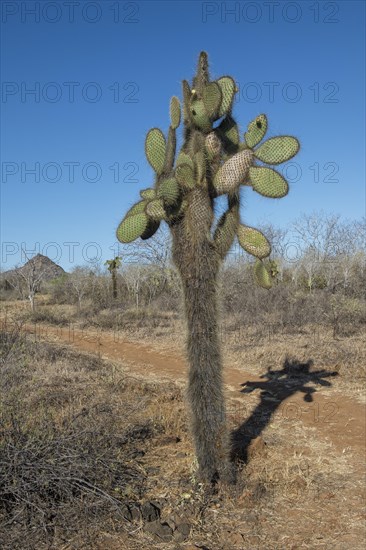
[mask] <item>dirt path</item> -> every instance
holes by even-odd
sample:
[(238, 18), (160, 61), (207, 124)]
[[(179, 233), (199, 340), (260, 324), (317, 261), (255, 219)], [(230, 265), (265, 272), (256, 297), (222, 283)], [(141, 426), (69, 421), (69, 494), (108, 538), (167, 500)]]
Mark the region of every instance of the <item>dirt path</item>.
[[(224, 373), (225, 381), (229, 394), (239, 413), (243, 412), (242, 416), (243, 422), (249, 413), (245, 409), (247, 397), (243, 391), (243, 384), (247, 383), (244, 389), (252, 389), (261, 400), (264, 409), (283, 414), (291, 428), (291, 422), (302, 422), (305, 426), (316, 429), (320, 437), (331, 443), (339, 453), (347, 453), (354, 466), (364, 468), (365, 430), (365, 406), (328, 387), (332, 384), (321, 382), (315, 385), (305, 378), (305, 383), (296, 386), (296, 378), (286, 377), (270, 381), (266, 378), (256, 377), (244, 371), (225, 365)], [(23, 327), (37, 339), (67, 343), (81, 351), (97, 354), (106, 359), (121, 363), (133, 373), (150, 379), (154, 376), (158, 379), (167, 378), (183, 383), (186, 378), (187, 364), (182, 356), (158, 351), (152, 347), (126, 340), (104, 332), (89, 331), (66, 327), (57, 327), (37, 324)], [(308, 393), (304, 390), (304, 386), (314, 388)]]

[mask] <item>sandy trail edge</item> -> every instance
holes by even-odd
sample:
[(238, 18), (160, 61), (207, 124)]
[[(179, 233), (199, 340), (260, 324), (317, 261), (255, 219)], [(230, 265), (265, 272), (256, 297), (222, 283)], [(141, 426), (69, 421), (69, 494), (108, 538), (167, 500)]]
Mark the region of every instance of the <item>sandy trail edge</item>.
[[(365, 461), (364, 457), (366, 434), (366, 409), (364, 405), (344, 396), (341, 392), (328, 388), (324, 391), (320, 386), (315, 386), (316, 391), (312, 394), (313, 402), (305, 402), (303, 393), (297, 392), (281, 402), (277, 410), (283, 413), (289, 421), (289, 430), (293, 425), (293, 421), (302, 422), (305, 427), (315, 428), (320, 437), (333, 445), (338, 452), (347, 453), (354, 466), (364, 469)], [(184, 383), (188, 367), (184, 358), (176, 354), (168, 354), (146, 345), (129, 341), (118, 335), (97, 331), (83, 330), (72, 327), (56, 327), (37, 323), (36, 325), (26, 324), (21, 327), (35, 340), (47, 341), (48, 337), (52, 342), (56, 341), (68, 344), (80, 350), (122, 363), (131, 373), (148, 378), (167, 378)], [(244, 371), (224, 365), (224, 377), (228, 392), (240, 414), (240, 404), (245, 411), (246, 395), (240, 392), (242, 383), (264, 381)], [(2, 330), (11, 330), (10, 324), (0, 320)], [(241, 421), (245, 420), (245, 414)]]

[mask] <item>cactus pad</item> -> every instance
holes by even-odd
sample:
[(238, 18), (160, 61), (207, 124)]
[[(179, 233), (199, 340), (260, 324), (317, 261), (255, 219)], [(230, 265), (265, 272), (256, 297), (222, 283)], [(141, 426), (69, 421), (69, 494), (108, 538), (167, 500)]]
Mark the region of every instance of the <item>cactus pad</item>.
[(195, 155), (195, 164), (196, 172), (198, 183), (200, 183), (204, 180), (206, 173), (206, 162), (205, 157), (202, 151), (198, 151)]
[(177, 97), (173, 96), (170, 103), (170, 114), (171, 126), (173, 129), (177, 129), (180, 124), (181, 115), (181, 111), (179, 99)]
[(143, 212), (144, 212), (146, 204), (146, 200), (141, 200), (130, 208), (127, 212), (125, 217), (137, 214)]
[(141, 236), (141, 240), (146, 240), (153, 236), (156, 232), (158, 229), (160, 225), (160, 221), (150, 219), (148, 222), (147, 228), (146, 229)]
[(270, 244), (264, 235), (259, 231), (253, 228), (242, 225), (239, 225), (237, 233), (240, 246), (247, 252), (252, 255), (260, 259), (262, 259), (270, 255), (271, 251), (271, 247)]
[(155, 198), (156, 194), (156, 193), (155, 189), (149, 188), (148, 189), (142, 190), (140, 191), (140, 195), (143, 199), (150, 200)]
[(236, 191), (239, 185), (243, 182), (247, 175), (248, 170), (252, 163), (253, 153), (250, 149), (246, 149), (239, 152), (234, 155), (221, 166), (216, 175), (214, 181), (214, 187), (218, 195), (226, 193), (232, 193)]
[(217, 132), (210, 132), (206, 137), (205, 142), (205, 146), (208, 157), (211, 159), (219, 157), (221, 152), (222, 148), (221, 142), (216, 133)]
[(195, 185), (194, 171), (190, 165), (186, 164), (181, 164), (176, 168), (175, 175), (177, 180), (179, 184), (182, 189), (188, 191), (192, 189)]
[(192, 119), (197, 127), (201, 129), (202, 131), (207, 132), (211, 131), (212, 127), (212, 123), (208, 114), (205, 107), (203, 100), (195, 99), (191, 103), (191, 109), (190, 107), (191, 115)]
[(164, 203), (162, 199), (154, 199), (147, 204), (146, 208), (146, 212), (151, 219), (156, 221), (165, 220), (167, 219), (167, 215), (164, 207)]
[(269, 289), (273, 286), (272, 285), (271, 277), (264, 264), (261, 260), (257, 260), (255, 263), (254, 268), (254, 276), (256, 281), (258, 285), (265, 289)]
[(224, 251), (228, 251), (230, 248), (233, 240), (231, 235), (235, 234), (236, 228), (238, 224), (238, 212), (226, 211), (220, 218), (217, 225), (214, 235), (214, 241), (216, 245), (217, 252), (221, 255)]
[(183, 115), (185, 123), (189, 122), (191, 120), (190, 107), (191, 89), (189, 83), (185, 80), (184, 79), (182, 83), (183, 101)]
[(262, 140), (266, 133), (268, 125), (267, 122), (267, 118), (265, 114), (261, 114), (248, 125), (248, 130), (244, 135), (245, 141), (248, 147), (253, 148)]
[(124, 243), (128, 243), (133, 241), (142, 235), (146, 230), (148, 226), (149, 222), (148, 215), (144, 212), (133, 215), (126, 216), (120, 224), (117, 229), (117, 237), (120, 242)]
[(281, 198), (287, 195), (288, 191), (288, 184), (281, 174), (274, 170), (266, 167), (251, 167), (249, 170), (249, 175), (253, 189), (260, 194), (266, 197), (273, 198)]
[(194, 163), (192, 159), (189, 155), (182, 151), (181, 151), (178, 156), (176, 163), (176, 166), (179, 166), (181, 164), (188, 164), (194, 171)]
[(145, 144), (145, 151), (147, 159), (152, 167), (159, 176), (163, 172), (166, 154), (166, 141), (164, 135), (159, 128), (152, 128), (148, 133), (146, 137)]
[(279, 164), (288, 160), (295, 156), (299, 150), (300, 144), (296, 138), (289, 136), (280, 136), (269, 139), (259, 146), (255, 153), (256, 158), (268, 164)]
[(163, 199), (167, 205), (175, 205), (179, 197), (179, 188), (177, 180), (174, 178), (170, 178), (160, 182), (157, 192), (157, 197)]
[(219, 118), (230, 112), (232, 107), (233, 102), (236, 89), (236, 85), (234, 80), (230, 76), (225, 76), (216, 81), (221, 89), (222, 99), (218, 114), (218, 118)]
[(271, 276), (268, 272), (266, 267), (262, 261), (261, 260), (257, 260), (254, 265), (254, 278), (257, 284), (263, 288), (264, 288), (268, 290), (273, 287), (272, 286), (272, 281)]
[(204, 88), (202, 97), (205, 108), (207, 113), (209, 117), (215, 119), (221, 104), (222, 100), (222, 95), (220, 87), (216, 82), (211, 82)]

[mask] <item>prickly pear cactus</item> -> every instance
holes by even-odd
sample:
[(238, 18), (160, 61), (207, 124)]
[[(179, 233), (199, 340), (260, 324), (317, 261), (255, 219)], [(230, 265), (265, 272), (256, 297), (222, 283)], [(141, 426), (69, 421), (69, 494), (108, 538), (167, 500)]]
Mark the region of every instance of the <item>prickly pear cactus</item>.
[[(173, 258), (181, 277), (184, 292), (187, 327), (187, 350), (190, 367), (188, 393), (192, 415), (192, 426), (200, 475), (204, 481), (214, 481), (217, 477), (232, 479), (225, 425), (225, 410), (222, 383), (222, 366), (217, 324), (216, 282), (220, 267), (236, 238), (243, 249), (256, 258), (253, 269), (255, 281), (263, 288), (270, 289), (274, 277), (269, 258), (271, 251), (270, 243), (260, 231), (241, 223), (240, 215), (241, 189), (248, 188), (267, 198), (282, 198), (288, 193), (288, 182), (273, 166), (288, 161), (300, 150), (297, 138), (285, 135), (265, 139), (269, 126), (266, 114), (260, 114), (249, 124), (242, 140), (232, 112), (237, 87), (233, 78), (226, 75), (215, 80), (210, 80), (207, 53), (201, 51), (196, 72), (191, 84), (184, 79), (182, 109), (178, 97), (172, 97), (170, 104), (170, 126), (166, 137), (159, 128), (152, 128), (147, 134), (145, 142), (145, 155), (155, 174), (154, 186), (141, 191), (141, 200), (128, 211), (117, 230), (117, 237), (124, 244), (139, 238), (144, 239), (151, 237), (163, 221), (169, 225), (173, 240)], [(227, 196), (227, 209), (217, 222), (214, 213), (215, 199), (222, 195)], [(183, 145), (177, 155), (176, 149), (176, 131), (183, 119)]]

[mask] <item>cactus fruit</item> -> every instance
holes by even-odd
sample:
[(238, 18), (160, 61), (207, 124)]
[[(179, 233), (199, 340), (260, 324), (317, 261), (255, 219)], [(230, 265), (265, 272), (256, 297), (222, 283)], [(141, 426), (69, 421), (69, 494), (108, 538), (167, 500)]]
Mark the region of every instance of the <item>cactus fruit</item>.
[(258, 285), (265, 289), (269, 290), (272, 286), (271, 276), (263, 262), (261, 260), (257, 260), (255, 263), (254, 268), (254, 276), (256, 281)]
[(262, 144), (255, 151), (255, 157), (268, 164), (280, 164), (292, 158), (299, 151), (300, 145), (296, 138), (289, 136), (280, 136), (278, 137), (270, 138)]
[(159, 176), (162, 172), (164, 168), (166, 154), (166, 143), (164, 135), (159, 128), (152, 128), (148, 133), (146, 137), (145, 144), (145, 151), (147, 159), (152, 167)]
[[(238, 127), (232, 115), (234, 99), (237, 89), (234, 81), (229, 75), (210, 81), (207, 53), (201, 52), (193, 82), (183, 81), (183, 143), (180, 151), (176, 151), (176, 130), (180, 124), (181, 108), (178, 98), (173, 97), (170, 103), (170, 124), (167, 137), (157, 127), (149, 131), (145, 141), (146, 156), (155, 173), (154, 187), (141, 191), (141, 200), (129, 210), (117, 230), (117, 238), (125, 244), (138, 238), (147, 239), (157, 231), (162, 221), (167, 224), (172, 236), (172, 257), (182, 280), (187, 328), (187, 353), (190, 366), (187, 392), (192, 415), (192, 428), (199, 471), (198, 476), (204, 482), (215, 482), (218, 477), (227, 481), (233, 480), (225, 415), (225, 406), (222, 376), (222, 362), (218, 328), (217, 282), (220, 268), (236, 238), (244, 249), (257, 258), (254, 268), (254, 278), (261, 287), (270, 288), (275, 273), (270, 261), (262, 262), (270, 253), (270, 244), (262, 233), (253, 228), (240, 225), (241, 186), (251, 185), (254, 190), (267, 197), (278, 198), (287, 195), (288, 184), (281, 174), (271, 168), (257, 165), (257, 160), (269, 164), (283, 163), (298, 152), (297, 139), (286, 136), (272, 138), (260, 145), (267, 131), (267, 117), (263, 113), (249, 124), (244, 142), (240, 142)], [(218, 195), (226, 195), (227, 208), (218, 221), (214, 218)]]
[(264, 235), (259, 231), (253, 228), (242, 225), (239, 225), (238, 230), (238, 241), (240, 245), (245, 251), (259, 259), (262, 259), (270, 255), (271, 251), (271, 247), (270, 244)]
[(263, 138), (266, 133), (267, 129), (267, 119), (266, 115), (262, 114), (248, 124), (248, 129), (244, 136), (246, 145), (251, 148), (256, 146)]
[(265, 197), (274, 198), (281, 198), (288, 194), (288, 184), (281, 174), (274, 170), (266, 167), (249, 167), (249, 176), (254, 190)]

